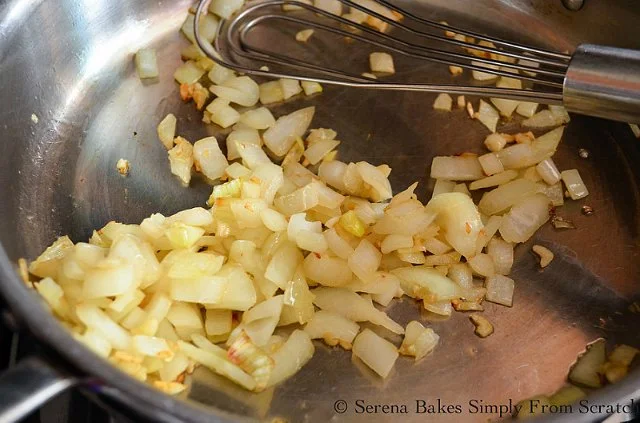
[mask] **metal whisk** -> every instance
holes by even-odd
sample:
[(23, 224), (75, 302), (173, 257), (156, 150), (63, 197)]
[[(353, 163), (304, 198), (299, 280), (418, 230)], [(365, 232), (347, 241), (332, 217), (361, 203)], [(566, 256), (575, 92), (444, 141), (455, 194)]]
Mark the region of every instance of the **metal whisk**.
[[(423, 18), (384, 0), (336, 0), (355, 11), (363, 12), (388, 30), (381, 31), (328, 12), (301, 0), (250, 0), (230, 19), (220, 23), (214, 47), (200, 34), (199, 25), (195, 25), (195, 39), (204, 53), (219, 64), (245, 73), (275, 78), (288, 78), (360, 88), (433, 92), (485, 96), (563, 105), (571, 112), (634, 123), (640, 122), (640, 51), (586, 44), (580, 45), (572, 55), (526, 46)], [(260, 44), (269, 28), (289, 40), (291, 36), (283, 34), (280, 29), (287, 26), (326, 32), (343, 40), (339, 48), (357, 48), (364, 45), (371, 51), (380, 51), (506, 77), (522, 79), (523, 89), (489, 87), (477, 85), (439, 84), (427, 81), (407, 83), (390, 78), (376, 79), (318, 62), (318, 53), (313, 57), (303, 53), (285, 54)], [(211, 0), (200, 0), (196, 12), (196, 23), (205, 12)], [(282, 7), (299, 9), (293, 13), (284, 11)], [(274, 45), (273, 32), (269, 32), (269, 41)], [(373, 11), (372, 5), (384, 7)]]

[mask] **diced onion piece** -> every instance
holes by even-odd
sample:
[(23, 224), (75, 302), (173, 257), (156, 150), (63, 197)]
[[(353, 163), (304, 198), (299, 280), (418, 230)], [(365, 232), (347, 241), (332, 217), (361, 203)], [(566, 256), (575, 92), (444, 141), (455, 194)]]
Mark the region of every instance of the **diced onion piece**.
[(473, 272), (478, 275), (482, 276), (487, 277), (491, 276), (495, 274), (495, 266), (492, 257), (487, 254), (482, 253), (468, 259), (468, 263)]
[(570, 405), (585, 397), (586, 393), (581, 389), (575, 386), (569, 385), (557, 390), (553, 395), (549, 397), (549, 402), (553, 405), (559, 406), (560, 405)]
[(243, 371), (237, 366), (226, 359), (216, 354), (194, 346), (188, 343), (181, 341), (177, 341), (181, 351), (193, 360), (203, 365), (213, 371), (225, 377), (238, 384), (246, 389), (251, 390), (255, 389), (256, 383), (254, 379), (248, 374)]
[(260, 212), (260, 216), (264, 225), (271, 231), (276, 232), (286, 230), (288, 224), (286, 218), (280, 213), (275, 210), (267, 208)]
[(230, 79), (236, 76), (234, 71), (225, 67), (214, 62), (212, 67), (208, 74), (208, 77), (211, 82), (217, 85), (221, 85)]
[(539, 104), (534, 102), (520, 102), (517, 107), (515, 112), (524, 117), (530, 118), (531, 117), (535, 114)]
[(189, 184), (191, 177), (191, 170), (194, 164), (193, 147), (187, 140), (181, 137), (177, 137), (175, 140), (175, 145), (168, 153), (170, 165), (171, 173), (179, 177), (179, 178), (185, 185)]
[(548, 158), (539, 163), (536, 167), (537, 172), (548, 185), (553, 185), (559, 182), (561, 178), (560, 172), (551, 158)]
[(511, 244), (499, 238), (493, 237), (487, 246), (487, 253), (492, 259), (494, 263), (496, 273), (503, 275), (508, 275), (511, 271), (514, 260), (514, 246)]
[(296, 33), (295, 40), (301, 42), (306, 42), (313, 35), (314, 31), (313, 29), (305, 29), (307, 30), (302, 30)]
[(577, 169), (572, 169), (561, 172), (561, 176), (564, 183), (571, 197), (571, 199), (576, 200), (583, 198), (589, 195), (589, 192), (580, 175)]
[(534, 245), (532, 248), (533, 252), (539, 256), (540, 260), (540, 268), (544, 268), (550, 264), (554, 257), (554, 255), (552, 251), (545, 247), (540, 245)]
[(372, 165), (367, 162), (357, 162), (357, 169), (363, 181), (371, 187), (369, 197), (376, 202), (383, 201), (392, 197), (392, 191), (390, 183), (387, 177), (379, 168)]
[(390, 234), (382, 241), (381, 246), (381, 250), (383, 254), (387, 254), (398, 249), (403, 248), (409, 248), (413, 247), (414, 243), (413, 237), (406, 235)]
[[(499, 111), (501, 115), (507, 117), (507, 118), (511, 117), (513, 113), (518, 106), (520, 101), (495, 98), (491, 98), (491, 101)], [(496, 84), (496, 87), (500, 88), (513, 89), (522, 89), (522, 83), (520, 79), (501, 77)]]
[(318, 193), (314, 188), (312, 183), (294, 191), (290, 194), (276, 198), (274, 204), (279, 211), (288, 216), (308, 210), (318, 205), (319, 203)]
[(173, 300), (185, 302), (215, 304), (221, 301), (228, 283), (227, 278), (216, 276), (206, 276), (196, 279), (174, 280), (171, 285), (170, 295)]
[(228, 100), (221, 98), (216, 98), (208, 105), (206, 109), (211, 115), (211, 121), (223, 128), (226, 128), (237, 123), (240, 119), (240, 114), (230, 106)]
[(507, 277), (499, 274), (496, 274), (486, 278), (485, 282), (486, 294), (485, 299), (491, 302), (511, 307), (513, 302), (514, 283), (513, 279)]
[(115, 349), (127, 350), (131, 344), (131, 337), (126, 330), (116, 323), (105, 313), (96, 306), (87, 304), (77, 304), (75, 311), (76, 315), (80, 321), (88, 327), (100, 333)]
[(506, 145), (507, 141), (503, 135), (496, 133), (492, 133), (485, 138), (484, 144), (490, 151), (495, 152), (502, 150)]
[(372, 303), (349, 289), (328, 287), (321, 287), (311, 291), (315, 295), (314, 304), (323, 310), (335, 312), (350, 320), (358, 322), (363, 321), (368, 321), (374, 324), (382, 326), (394, 333), (399, 334), (404, 333), (403, 327), (398, 324), (387, 316), (384, 312), (377, 310)]
[(346, 349), (351, 349), (354, 339), (358, 333), (360, 328), (358, 324), (336, 313), (319, 309), (314, 315), (312, 319), (305, 326), (304, 331), (309, 335), (311, 339), (321, 339), (326, 343), (331, 346), (339, 345)]
[(372, 244), (367, 239), (362, 239), (352, 255), (348, 258), (348, 265), (352, 272), (362, 281), (367, 282), (371, 280), (375, 271), (377, 270), (380, 264), (382, 256), (381, 252)]
[(267, 386), (272, 386), (281, 382), (292, 376), (296, 373), (310, 360), (314, 353), (314, 347), (308, 334), (301, 330), (294, 330), (283, 345), (270, 356), (275, 363)]
[(136, 280), (134, 267), (119, 260), (105, 260), (97, 266), (86, 273), (83, 285), (83, 298), (88, 299), (121, 295), (135, 288)]
[(474, 114), (474, 118), (478, 119), (482, 123), (492, 132), (495, 133), (497, 128), (497, 124), (500, 118), (499, 112), (488, 103), (481, 99), (479, 108), (478, 112)]
[(132, 347), (135, 352), (144, 355), (158, 358), (164, 361), (171, 361), (173, 358), (175, 353), (169, 346), (166, 340), (158, 337), (139, 335), (132, 336)]
[(351, 210), (342, 215), (340, 218), (339, 223), (342, 228), (351, 234), (357, 237), (362, 237), (366, 231), (366, 227), (362, 221), (360, 220), (355, 211)]
[(258, 102), (260, 90), (258, 84), (253, 81), (249, 76), (240, 76), (227, 79), (222, 85), (213, 85), (208, 89), (218, 97), (240, 105), (249, 107), (254, 105)]
[(235, 160), (241, 156), (238, 150), (237, 143), (252, 144), (260, 147), (262, 143), (259, 132), (256, 129), (248, 128), (238, 129), (233, 131), (228, 135), (226, 140), (227, 150), (227, 156), (228, 160)]
[(551, 112), (556, 118), (556, 123), (557, 125), (561, 125), (566, 124), (570, 122), (570, 117), (564, 106), (558, 105), (548, 105), (549, 109)]
[(435, 179), (442, 179), (452, 181), (468, 181), (480, 179), (485, 176), (477, 157), (473, 156), (438, 156), (433, 158), (430, 176)]
[(375, 72), (389, 74), (395, 74), (395, 69), (393, 59), (391, 55), (387, 53), (381, 52), (375, 52), (370, 54), (369, 58), (370, 66), (370, 71)]
[(469, 186), (469, 190), (474, 190), (492, 187), (493, 186), (501, 185), (505, 184), (514, 179), (518, 177), (518, 173), (514, 170), (507, 170), (500, 173), (495, 174), (482, 179), (471, 182)]
[(323, 91), (323, 87), (318, 83), (314, 81), (301, 81), (301, 84), (304, 91), (305, 95), (309, 96), (310, 95), (321, 92)]
[(506, 183), (491, 191), (484, 194), (478, 205), (480, 211), (487, 215), (492, 215), (501, 213), (525, 197), (535, 192), (537, 188), (535, 183), (531, 181), (523, 179), (516, 179), (516, 180)]
[(343, 286), (349, 283), (353, 277), (350, 267), (346, 261), (336, 257), (332, 257), (327, 254), (312, 253), (307, 256), (304, 261), (304, 270), (307, 277), (323, 285), (335, 287)]
[(314, 6), (319, 9), (323, 10), (329, 13), (339, 16), (342, 14), (342, 3), (338, 0), (314, 0)]
[(209, 6), (209, 11), (225, 19), (229, 19), (233, 14), (241, 8), (244, 3), (244, 0), (213, 0)]
[(232, 326), (232, 310), (223, 310), (207, 309), (205, 317), (205, 331), (208, 336), (222, 335), (231, 332)]
[(263, 135), (264, 143), (272, 152), (278, 156), (282, 156), (291, 148), (297, 137), (301, 137), (307, 130), (313, 117), (315, 111), (315, 107), (308, 107), (299, 110), (287, 115), (280, 117), (273, 126), (268, 129)]
[(280, 79), (279, 81), (282, 87), (283, 97), (284, 95), (284, 101), (302, 92), (302, 89), (298, 80), (294, 79)]
[(159, 76), (159, 72), (157, 64), (156, 52), (155, 49), (149, 48), (145, 48), (138, 51), (135, 56), (135, 60), (138, 76), (142, 79), (155, 78)]
[(586, 352), (579, 356), (576, 362), (571, 369), (568, 376), (569, 380), (573, 383), (593, 388), (600, 388), (602, 384), (599, 372), (606, 359), (605, 352), (605, 341), (600, 339), (586, 347)]
[(283, 304), (283, 296), (279, 295), (259, 303), (254, 306), (243, 314), (241, 324), (242, 328), (253, 342), (258, 346), (264, 346), (268, 341), (276, 327), (281, 315)]
[(457, 263), (450, 266), (447, 276), (449, 278), (458, 284), (461, 288), (468, 289), (473, 288), (473, 277), (471, 269), (468, 264), (462, 263)]
[(255, 109), (249, 110), (241, 114), (239, 122), (244, 124), (250, 127), (258, 130), (262, 130), (267, 129), (275, 124), (275, 119), (268, 108), (264, 107), (260, 107)]
[(471, 194), (466, 184), (464, 183), (458, 183), (460, 184), (456, 184), (452, 192), (456, 192), (461, 193), (468, 196), (471, 196)]
[(522, 125), (529, 127), (536, 128), (541, 128), (554, 126), (558, 125), (558, 117), (549, 110), (542, 110), (522, 122)]
[(453, 102), (452, 98), (449, 94), (445, 93), (440, 93), (436, 98), (434, 102), (433, 107), (436, 111), (437, 110), (451, 111)]
[(197, 141), (194, 143), (193, 148), (194, 162), (196, 169), (203, 173), (206, 177), (212, 180), (219, 179), (224, 175), (225, 170), (228, 166), (228, 162), (219, 147), (218, 142), (215, 137), (211, 136)]
[(405, 336), (402, 344), (399, 350), (399, 354), (414, 356), (417, 361), (428, 354), (433, 351), (439, 341), (439, 336), (430, 328), (425, 328), (420, 322), (412, 321), (407, 324), (405, 331)]
[(259, 96), (261, 104), (268, 104), (280, 102), (284, 100), (284, 95), (283, 91), (282, 86), (279, 80), (271, 81), (264, 83), (259, 86)]
[[(478, 157), (478, 160), (485, 174), (489, 176), (500, 173), (504, 171), (504, 167), (498, 158), (496, 154), (492, 153), (488, 153)], [(496, 134), (491, 135), (496, 135), (502, 139), (503, 138)]]
[(414, 266), (412, 267), (403, 267), (391, 270), (391, 273), (399, 278), (402, 290), (410, 297), (422, 299), (427, 302), (432, 303), (459, 298), (461, 295), (461, 290), (452, 280), (443, 275), (433, 268), (425, 266)]
[(324, 232), (324, 233), (329, 249), (336, 255), (344, 260), (347, 260), (354, 250), (349, 243), (345, 240), (337, 233), (335, 229), (331, 228)]
[(440, 194), (445, 193), (453, 192), (455, 188), (456, 182), (443, 179), (436, 179), (433, 190), (432, 194), (432, 198), (433, 198)]
[(525, 242), (545, 223), (549, 220), (549, 200), (544, 194), (533, 194), (521, 200), (513, 206), (511, 210), (503, 217), (500, 228), (500, 234), (505, 241), (512, 242)]
[(447, 242), (457, 251), (464, 256), (468, 258), (474, 256), (476, 251), (476, 245), (479, 232), (484, 228), (478, 210), (470, 197), (460, 193), (446, 193), (441, 194), (429, 201), (425, 209), (426, 212), (436, 214), (436, 222), (442, 229)]
[(173, 114), (169, 113), (159, 124), (157, 128), (157, 133), (160, 140), (165, 147), (169, 150), (173, 148), (176, 129), (177, 119)]
[(629, 124), (633, 134), (638, 138), (640, 138), (640, 127), (636, 124)]
[(322, 140), (315, 142), (311, 145), (305, 150), (304, 155), (311, 164), (314, 165), (318, 163), (331, 151), (337, 147), (340, 143), (340, 141), (334, 140)]
[(174, 74), (174, 77), (177, 82), (181, 84), (193, 84), (197, 82), (205, 74), (205, 70), (198, 66), (195, 62), (191, 61), (187, 61), (177, 68)]
[(395, 363), (399, 354), (395, 346), (369, 329), (364, 329), (355, 339), (353, 345), (353, 355), (359, 358), (369, 367), (381, 377), (386, 378), (389, 374)]

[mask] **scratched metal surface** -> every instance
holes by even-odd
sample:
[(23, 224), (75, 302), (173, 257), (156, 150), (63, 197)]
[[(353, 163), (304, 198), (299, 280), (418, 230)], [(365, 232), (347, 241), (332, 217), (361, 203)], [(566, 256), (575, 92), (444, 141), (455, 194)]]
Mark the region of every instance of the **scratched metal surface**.
[[(387, 380), (382, 382), (347, 353), (317, 344), (317, 353), (307, 367), (281, 387), (259, 395), (245, 393), (205, 371), (197, 372), (189, 397), (190, 406), (142, 387), (92, 356), (65, 335), (20, 285), (8, 262), (22, 256), (33, 258), (58, 235), (69, 233), (77, 242), (111, 219), (136, 223), (154, 211), (166, 214), (204, 203), (210, 188), (198, 180), (185, 190), (169, 173), (165, 150), (158, 144), (154, 128), (168, 111), (179, 116), (179, 133), (192, 140), (219, 131), (203, 126), (192, 107), (181, 103), (171, 75), (185, 43), (176, 32), (191, 1), (4, 1), (0, 1), (0, 99), (0, 241), (6, 255), (0, 254), (4, 274), (0, 288), (25, 325), (84, 371), (106, 382), (100, 391), (161, 420), (195, 420), (282, 416), (294, 421), (390, 421), (389, 414), (356, 414), (356, 399), (368, 404), (406, 404), (411, 412), (416, 400), (466, 405), (472, 398), (494, 405), (554, 390), (562, 385), (569, 365), (588, 342), (603, 335), (611, 342), (639, 344), (638, 317), (626, 313), (626, 306), (640, 294), (639, 196), (638, 145), (625, 125), (574, 116), (556, 159), (560, 168), (579, 168), (592, 194), (587, 199), (561, 208), (562, 215), (574, 220), (579, 229), (559, 232), (547, 225), (531, 242), (518, 248), (513, 274), (517, 287), (513, 309), (487, 304), (485, 315), (495, 324), (496, 333), (483, 341), (472, 335), (472, 326), (465, 314), (456, 314), (448, 321), (431, 323), (442, 339), (434, 354), (418, 363), (401, 358)], [(345, 160), (365, 160), (392, 165), (392, 184), (397, 190), (418, 179), (421, 200), (429, 197), (427, 170), (433, 156), (478, 150), (487, 130), (458, 110), (446, 115), (432, 110), (433, 96), (413, 93), (381, 93), (327, 88), (322, 95), (271, 107), (276, 116), (312, 103), (318, 107), (313, 126), (335, 128), (343, 142), (339, 155)], [(583, 40), (636, 48), (638, 10), (631, 1), (590, 2), (575, 15), (562, 9), (559, 1), (457, 1), (432, 0), (411, 3), (427, 15), (510, 38), (564, 50)], [(158, 48), (162, 74), (157, 84), (142, 84), (135, 75), (130, 55), (145, 44)], [(350, 52), (318, 38), (315, 50), (337, 61), (348, 61), (355, 66), (366, 66), (366, 52)], [(402, 324), (423, 316), (414, 302), (406, 299), (390, 306), (390, 315)], [(529, 249), (533, 242), (549, 246), (557, 255), (550, 267), (540, 272)], [(409, 414), (395, 417), (407, 421), (458, 421), (462, 416)], [(431, 65), (405, 65), (412, 72), (431, 72), (436, 77), (446, 77), (446, 71)], [(117, 175), (114, 163), (122, 157), (132, 162), (129, 178)], [(348, 411), (336, 415), (332, 404), (340, 399), (347, 402)], [(464, 421), (483, 421), (496, 415), (464, 414)], [(624, 394), (620, 390), (595, 398), (610, 401)], [(585, 203), (597, 211), (588, 217), (579, 213)], [(577, 156), (579, 147), (591, 151), (588, 160)], [(640, 385), (637, 374), (624, 393)], [(504, 126), (505, 131), (517, 128), (518, 119)]]

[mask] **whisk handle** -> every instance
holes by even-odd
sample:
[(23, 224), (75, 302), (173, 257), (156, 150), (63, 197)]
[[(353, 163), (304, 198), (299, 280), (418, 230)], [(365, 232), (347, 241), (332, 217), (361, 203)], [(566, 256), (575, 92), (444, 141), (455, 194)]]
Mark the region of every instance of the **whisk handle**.
[(585, 44), (578, 47), (572, 57), (566, 75), (563, 86), (563, 101), (566, 109), (576, 113), (632, 123), (640, 123), (640, 51), (596, 45)]

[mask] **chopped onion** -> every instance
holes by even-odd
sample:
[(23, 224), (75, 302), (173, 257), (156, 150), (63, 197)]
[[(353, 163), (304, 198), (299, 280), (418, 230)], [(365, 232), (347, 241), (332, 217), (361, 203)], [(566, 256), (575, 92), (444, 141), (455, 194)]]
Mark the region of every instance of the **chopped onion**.
[(558, 105), (548, 105), (549, 109), (551, 112), (556, 118), (556, 123), (557, 125), (561, 125), (566, 124), (570, 122), (570, 117), (564, 106)]
[(482, 179), (471, 182), (468, 189), (473, 190), (482, 189), (505, 184), (514, 179), (518, 177), (518, 173), (514, 170), (507, 170), (500, 173), (495, 174)]
[(311, 145), (305, 150), (304, 155), (311, 164), (314, 165), (318, 163), (331, 151), (337, 147), (340, 143), (340, 141), (334, 140), (322, 140), (315, 142)]
[(260, 107), (255, 109), (249, 110), (241, 114), (239, 122), (248, 126), (254, 129), (261, 130), (267, 129), (275, 124), (275, 119), (268, 108), (264, 107)]
[(508, 275), (511, 271), (514, 260), (514, 246), (511, 244), (499, 238), (493, 237), (487, 246), (487, 254), (492, 258), (495, 268), (495, 273), (502, 275)]
[(629, 124), (633, 134), (637, 137), (635, 138), (640, 138), (640, 128), (638, 125), (634, 124)]
[(225, 19), (229, 19), (232, 15), (242, 7), (244, 3), (244, 0), (213, 0), (209, 6), (209, 11)]
[(549, 220), (549, 200), (544, 194), (534, 194), (524, 198), (515, 204), (507, 214), (503, 217), (500, 229), (500, 234), (505, 241), (512, 242), (525, 242), (545, 223)]
[(267, 130), (263, 135), (264, 143), (272, 152), (278, 156), (283, 156), (291, 147), (297, 137), (301, 137), (306, 131), (310, 124), (315, 111), (315, 107), (308, 107), (279, 118), (274, 125)]
[(363, 181), (372, 187), (368, 195), (372, 200), (377, 202), (386, 200), (392, 197), (392, 192), (389, 180), (385, 174), (378, 168), (366, 162), (358, 162), (356, 165), (359, 173)]
[(194, 164), (193, 147), (188, 141), (181, 137), (177, 137), (175, 140), (175, 147), (168, 151), (171, 173), (177, 176), (185, 185), (189, 184), (191, 177), (191, 170)]
[(254, 105), (258, 102), (259, 98), (260, 89), (257, 83), (247, 76), (240, 76), (227, 79), (222, 85), (212, 85), (209, 89), (210, 91), (220, 98), (239, 105), (249, 107)]
[(326, 343), (331, 346), (339, 345), (346, 349), (351, 349), (354, 340), (360, 329), (358, 324), (344, 317), (339, 314), (323, 310), (319, 310), (314, 315), (312, 319), (305, 326), (304, 331), (309, 335), (311, 339), (321, 339)]
[(224, 128), (231, 126), (238, 122), (240, 118), (240, 114), (229, 105), (229, 101), (222, 98), (216, 98), (207, 106), (206, 111), (211, 114), (211, 121)]
[(285, 380), (292, 376), (296, 373), (310, 360), (314, 353), (314, 347), (308, 334), (301, 330), (294, 330), (284, 344), (271, 355), (271, 357), (275, 363), (267, 386), (272, 386)]
[(232, 78), (236, 76), (234, 71), (225, 67), (214, 62), (211, 69), (208, 74), (208, 77), (211, 82), (217, 85), (221, 85)]
[(319, 9), (323, 10), (329, 13), (339, 16), (342, 14), (342, 3), (338, 0), (314, 0), (314, 6)]
[(226, 140), (227, 150), (227, 156), (228, 160), (234, 160), (241, 157), (238, 150), (237, 143), (250, 144), (258, 146), (261, 146), (262, 142), (258, 130), (246, 128), (248, 129), (237, 129), (233, 131), (228, 135)]
[(159, 72), (157, 64), (156, 52), (155, 49), (150, 48), (146, 48), (138, 51), (135, 56), (135, 60), (137, 71), (139, 78), (144, 79), (155, 78), (159, 76)]
[(542, 110), (521, 123), (525, 126), (535, 128), (541, 128), (555, 126), (559, 125), (559, 120), (557, 116), (553, 114), (550, 110)]
[(267, 104), (276, 103), (284, 100), (284, 94), (282, 86), (279, 80), (271, 81), (264, 83), (259, 86), (259, 96), (261, 104)]
[(298, 80), (292, 79), (279, 79), (282, 89), (284, 100), (286, 100), (302, 92), (302, 89)]
[(474, 114), (474, 118), (476, 118), (488, 128), (492, 132), (496, 132), (497, 124), (500, 118), (499, 113), (488, 103), (481, 99), (479, 108), (478, 112)]
[(445, 193), (453, 192), (455, 188), (456, 182), (443, 179), (436, 179), (433, 190), (432, 194), (432, 198), (440, 194)]
[(535, 114), (539, 104), (534, 102), (520, 102), (517, 107), (515, 112), (524, 117), (530, 118), (531, 117)]
[(407, 324), (405, 331), (405, 336), (402, 344), (399, 350), (399, 354), (415, 356), (416, 361), (431, 353), (439, 341), (439, 336), (430, 328), (425, 328), (420, 322), (412, 321)]
[(548, 158), (539, 163), (536, 167), (537, 172), (548, 185), (553, 185), (559, 182), (561, 178), (560, 172), (551, 158)]
[(495, 274), (495, 266), (492, 257), (487, 254), (480, 253), (476, 255), (468, 260), (468, 264), (474, 273), (481, 276), (487, 277), (491, 276)]
[(384, 327), (394, 333), (399, 334), (404, 333), (404, 329), (390, 318), (383, 312), (376, 309), (370, 302), (354, 292), (344, 288), (339, 288), (322, 287), (311, 291), (315, 295), (314, 304), (321, 309), (338, 313), (344, 317), (356, 322), (367, 321)]
[(353, 355), (359, 358), (369, 367), (381, 377), (386, 378), (389, 374), (395, 363), (399, 354), (395, 346), (369, 329), (364, 329), (355, 339), (353, 345)]
[(349, 283), (353, 277), (352, 271), (346, 261), (336, 257), (331, 257), (326, 254), (311, 253), (304, 259), (304, 270), (306, 275), (311, 279), (323, 285), (335, 287), (343, 286)]
[(507, 139), (501, 134), (496, 133), (492, 133), (485, 138), (484, 144), (490, 151), (495, 152), (502, 150), (507, 144)]
[(380, 264), (382, 255), (378, 249), (366, 239), (362, 239), (352, 255), (348, 258), (348, 266), (355, 275), (362, 281), (367, 282), (371, 280), (375, 271), (377, 270)]
[(305, 29), (307, 30), (302, 30), (296, 33), (295, 40), (301, 42), (306, 42), (313, 35), (314, 31), (313, 29)]
[(474, 203), (468, 196), (458, 193), (445, 193), (437, 196), (430, 201), (425, 208), (426, 212), (436, 213), (436, 222), (442, 229), (445, 237), (447, 241), (454, 249), (467, 258), (471, 257), (475, 254), (478, 235), (483, 226), (479, 213)]
[(304, 91), (305, 95), (309, 96), (310, 95), (321, 92), (323, 91), (323, 87), (318, 83), (314, 81), (301, 81), (301, 84)]
[(393, 59), (391, 55), (387, 53), (381, 52), (375, 52), (370, 54), (369, 58), (370, 66), (370, 71), (387, 74), (395, 74), (395, 69)]
[(491, 191), (484, 194), (477, 207), (485, 214), (490, 215), (498, 214), (506, 210), (514, 204), (532, 193), (536, 192), (536, 183), (523, 179), (516, 179), (516, 180), (506, 183)]
[(318, 169), (318, 176), (329, 185), (341, 191), (346, 191), (343, 180), (348, 165), (344, 163), (337, 160), (327, 162), (323, 161), (320, 165)]
[(410, 297), (422, 299), (427, 302), (433, 303), (448, 300), (459, 298), (461, 295), (461, 290), (454, 282), (431, 267), (423, 266), (413, 266), (394, 269), (390, 272), (400, 279), (401, 287), (406, 294)]
[(473, 278), (471, 269), (468, 264), (462, 263), (457, 263), (450, 266), (449, 271), (447, 275), (450, 279), (457, 283), (460, 287), (465, 289), (469, 289), (473, 288)]
[(561, 176), (564, 183), (571, 197), (571, 199), (576, 200), (583, 198), (589, 195), (589, 192), (580, 175), (577, 169), (572, 169), (561, 172)]
[(187, 61), (175, 70), (174, 77), (177, 82), (181, 84), (193, 84), (197, 82), (205, 74), (205, 70), (199, 67), (195, 62), (191, 61)]
[[(488, 153), (478, 157), (478, 160), (485, 174), (490, 176), (496, 174), (503, 172), (504, 168), (497, 155), (493, 153)], [(492, 134), (492, 135), (500, 136), (496, 134)]]
[(435, 102), (434, 100), (433, 108), (437, 110), (451, 111), (453, 102), (452, 98), (449, 94), (443, 93), (442, 93), (437, 96)]
[(581, 355), (571, 369), (568, 376), (569, 380), (573, 383), (593, 388), (598, 388), (602, 386), (600, 374), (601, 368), (606, 359), (605, 352), (605, 342), (602, 338), (587, 346), (586, 352)]
[(193, 146), (194, 163), (197, 170), (203, 173), (208, 178), (212, 180), (221, 178), (224, 174), (225, 170), (228, 166), (228, 162), (219, 147), (218, 142), (215, 137), (212, 136), (196, 141)]
[(430, 176), (435, 179), (442, 179), (450, 181), (467, 181), (480, 179), (485, 176), (477, 157), (473, 156), (438, 156), (433, 158)]
[(160, 140), (165, 147), (169, 150), (173, 148), (176, 129), (177, 119), (173, 114), (169, 113), (159, 124), (157, 128), (157, 133)]

